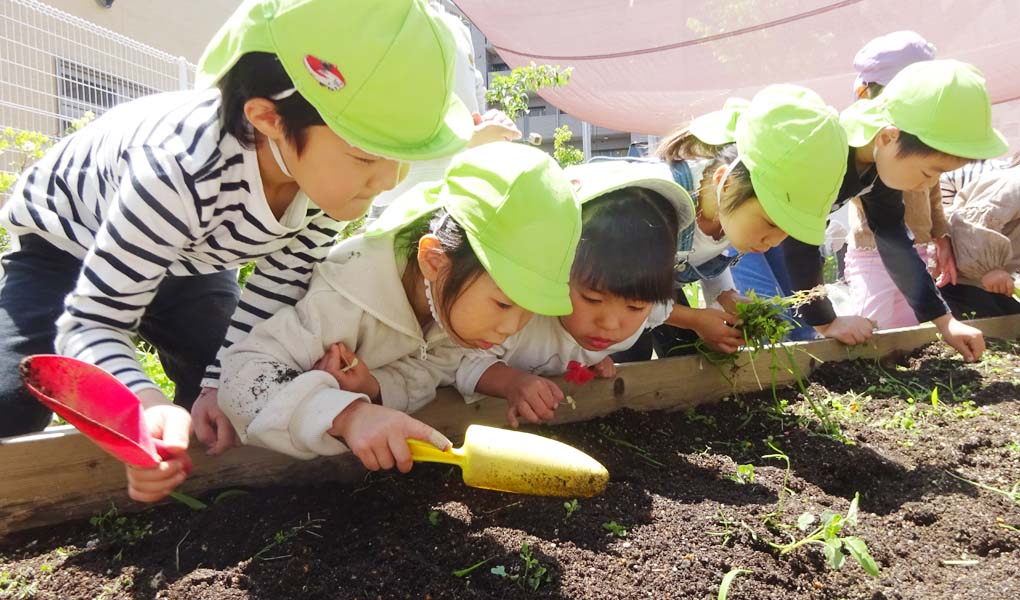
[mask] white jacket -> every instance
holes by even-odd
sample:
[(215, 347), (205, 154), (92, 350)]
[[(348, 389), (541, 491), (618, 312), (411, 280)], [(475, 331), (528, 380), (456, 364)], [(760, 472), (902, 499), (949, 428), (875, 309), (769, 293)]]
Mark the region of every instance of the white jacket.
[(495, 363), (502, 362), (518, 370), (541, 376), (563, 375), (570, 361), (576, 361), (585, 366), (593, 366), (612, 354), (631, 348), (645, 330), (660, 326), (669, 316), (674, 303), (671, 301), (654, 305), (646, 320), (631, 337), (604, 350), (592, 351), (583, 348), (562, 325), (558, 317), (535, 315), (522, 330), (501, 344), (486, 351), (468, 351), (456, 374), (458, 389), (468, 403), (480, 400), (484, 395), (474, 393), (478, 382), (485, 371)]
[(335, 417), (351, 403), (366, 396), (341, 389), (334, 376), (311, 368), (333, 343), (343, 343), (365, 363), (379, 382), (383, 405), (406, 412), (414, 412), (434, 398), (437, 386), (452, 384), (461, 359), (468, 350), (457, 345), (433, 322), (423, 332), (406, 297), (401, 281), (407, 258), (395, 256), (392, 237), (372, 238), (357, 236), (337, 245), (324, 262), (316, 266), (307, 293), (295, 306), (285, 308), (255, 327), (248, 336), (229, 348), (222, 357), (223, 377), (217, 400), (246, 444), (261, 446), (304, 459), (344, 452), (347, 447), (327, 433)]

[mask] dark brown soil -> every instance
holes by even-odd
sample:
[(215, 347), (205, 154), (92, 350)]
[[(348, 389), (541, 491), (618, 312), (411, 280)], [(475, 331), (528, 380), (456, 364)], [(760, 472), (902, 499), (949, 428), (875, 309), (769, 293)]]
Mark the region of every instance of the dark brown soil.
[[(598, 421), (538, 430), (589, 452), (607, 466), (613, 478), (602, 497), (581, 500), (569, 519), (562, 499), (529, 498), (466, 488), (455, 468), (422, 464), (409, 475), (371, 474), (357, 487), (266, 488), (224, 498), (201, 512), (175, 504), (124, 517), (110, 516), (102, 527), (82, 521), (10, 537), (0, 549), (0, 597), (50, 598), (285, 599), (308, 598), (715, 598), (724, 574), (737, 567), (752, 571), (734, 579), (729, 599), (849, 599), (1020, 598), (1020, 502), (952, 477), (948, 472), (1007, 491), (1020, 481), (1020, 344), (998, 344), (979, 365), (966, 365), (934, 345), (884, 367), (865, 361), (823, 365), (808, 390), (845, 432), (847, 442), (823, 434), (806, 401), (790, 390), (778, 395), (789, 404), (780, 413), (770, 392), (729, 401), (691, 413), (620, 413)], [(843, 532), (865, 539), (882, 572), (871, 578), (850, 558), (838, 572), (827, 565), (820, 546), (810, 544), (782, 557), (767, 544), (800, 533), (793, 525), (803, 512), (845, 511), (856, 492), (861, 493), (859, 523)], [(501, 577), (492, 571), (522, 576), (524, 543), (549, 578)], [(781, 514), (776, 515), (786, 468), (766, 442), (770, 441), (789, 456), (791, 470)], [(737, 465), (754, 464), (754, 481), (737, 477)], [(602, 525), (611, 521), (627, 530), (623, 538)], [(452, 573), (488, 561), (464, 577)], [(938, 385), (938, 407), (932, 407), (931, 390)]]

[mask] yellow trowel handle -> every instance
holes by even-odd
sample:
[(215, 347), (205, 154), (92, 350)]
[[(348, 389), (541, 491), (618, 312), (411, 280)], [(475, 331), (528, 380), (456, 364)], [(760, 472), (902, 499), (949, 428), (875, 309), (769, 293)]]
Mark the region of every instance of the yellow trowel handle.
[(464, 457), (461, 449), (451, 448), (445, 451), (441, 451), (429, 443), (414, 439), (407, 439), (406, 441), (411, 451), (413, 461), (442, 463), (463, 466), (464, 461)]

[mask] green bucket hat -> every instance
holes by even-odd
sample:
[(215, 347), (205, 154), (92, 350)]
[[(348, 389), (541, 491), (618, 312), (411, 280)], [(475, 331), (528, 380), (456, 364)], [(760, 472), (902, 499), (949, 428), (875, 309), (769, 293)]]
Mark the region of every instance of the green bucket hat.
[(457, 155), (441, 181), (419, 185), (396, 199), (365, 234), (369, 237), (393, 235), (418, 219), (441, 208), (463, 229), (478, 259), (502, 291), (517, 304), (537, 314), (556, 316), (570, 314), (572, 309), (569, 293), (569, 275), (581, 229), (580, 206), (569, 181), (555, 161), (541, 150), (510, 142), (497, 142), (484, 145)]
[(357, 0), (245, 0), (213, 38), (199, 61), (196, 88), (213, 87), (245, 53), (260, 52), (276, 54), (296, 89), (316, 110), (333, 131), (354, 146), (377, 155), (406, 161), (428, 159), (454, 154), (466, 146), (474, 126), (468, 110), (452, 92), (456, 46), (449, 30), (422, 0), (389, 0), (380, 3)]
[(859, 100), (843, 112), (840, 120), (847, 133), (849, 144), (854, 147), (862, 147), (871, 142), (883, 127), (892, 126), (916, 136), (926, 145), (949, 155), (970, 159), (990, 159), (1005, 153), (1008, 149), (1005, 139), (991, 124), (991, 106), (983, 74), (972, 65), (954, 60), (931, 60), (912, 64), (904, 68), (894, 77), (877, 98)]
[(692, 199), (686, 190), (674, 181), (667, 165), (659, 162), (641, 162), (625, 160), (611, 160), (572, 166), (565, 169), (565, 174), (573, 185), (579, 201), (582, 205), (589, 201), (614, 191), (628, 187), (639, 187), (648, 189), (658, 193), (667, 199), (676, 209), (680, 231), (685, 230), (695, 219), (695, 210)]
[(739, 160), (747, 167), (757, 199), (770, 219), (781, 229), (796, 239), (809, 244), (819, 245), (823, 242), (829, 212), (836, 199), (847, 168), (848, 146), (845, 132), (840, 125), (837, 112), (810, 89), (790, 84), (766, 86), (749, 102), (730, 99), (722, 110), (695, 119), (689, 126), (690, 132), (703, 142), (718, 145), (736, 142)]

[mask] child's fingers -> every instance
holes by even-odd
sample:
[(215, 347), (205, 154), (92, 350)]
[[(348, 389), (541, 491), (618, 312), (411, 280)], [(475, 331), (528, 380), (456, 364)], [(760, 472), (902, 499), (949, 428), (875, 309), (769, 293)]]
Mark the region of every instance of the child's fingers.
[(452, 447), (452, 443), (447, 437), (437, 430), (421, 421), (417, 420), (412, 417), (407, 417), (407, 425), (403, 428), (402, 437), (415, 439), (429, 443), (438, 449), (444, 451)]
[(233, 427), (226, 415), (220, 414), (215, 418), (216, 432), (215, 444), (212, 445), (206, 453), (210, 455), (218, 455), (237, 444), (237, 438)]
[(540, 419), (529, 404), (525, 402), (519, 402), (516, 406), (517, 414), (526, 421), (532, 423), (539, 423)]
[(370, 447), (360, 449), (356, 450), (352, 449), (352, 450), (367, 470), (376, 471), (380, 469), (380, 465), (372, 448)]
[(210, 412), (206, 409), (201, 409), (193, 412), (192, 417), (192, 422), (196, 438), (204, 445), (208, 447), (212, 446), (217, 440), (217, 435), (215, 429), (215, 422)]
[(554, 402), (552, 406), (556, 406), (563, 401), (565, 397), (563, 392), (561, 388), (557, 385), (551, 381), (543, 378), (543, 380)]
[(519, 421), (517, 418), (517, 410), (515, 406), (511, 405), (508, 409), (507, 414), (507, 420), (511, 427), (515, 429), (519, 427)]
[(373, 448), (373, 452), (377, 463), (381, 469), (386, 470), (392, 469), (395, 465), (394, 458), (388, 443), (384, 441), (381, 445)]
[(397, 469), (402, 473), (406, 473), (410, 471), (413, 465), (413, 461), (410, 449), (405, 438), (399, 435), (390, 437), (388, 441), (389, 451), (393, 459)]

